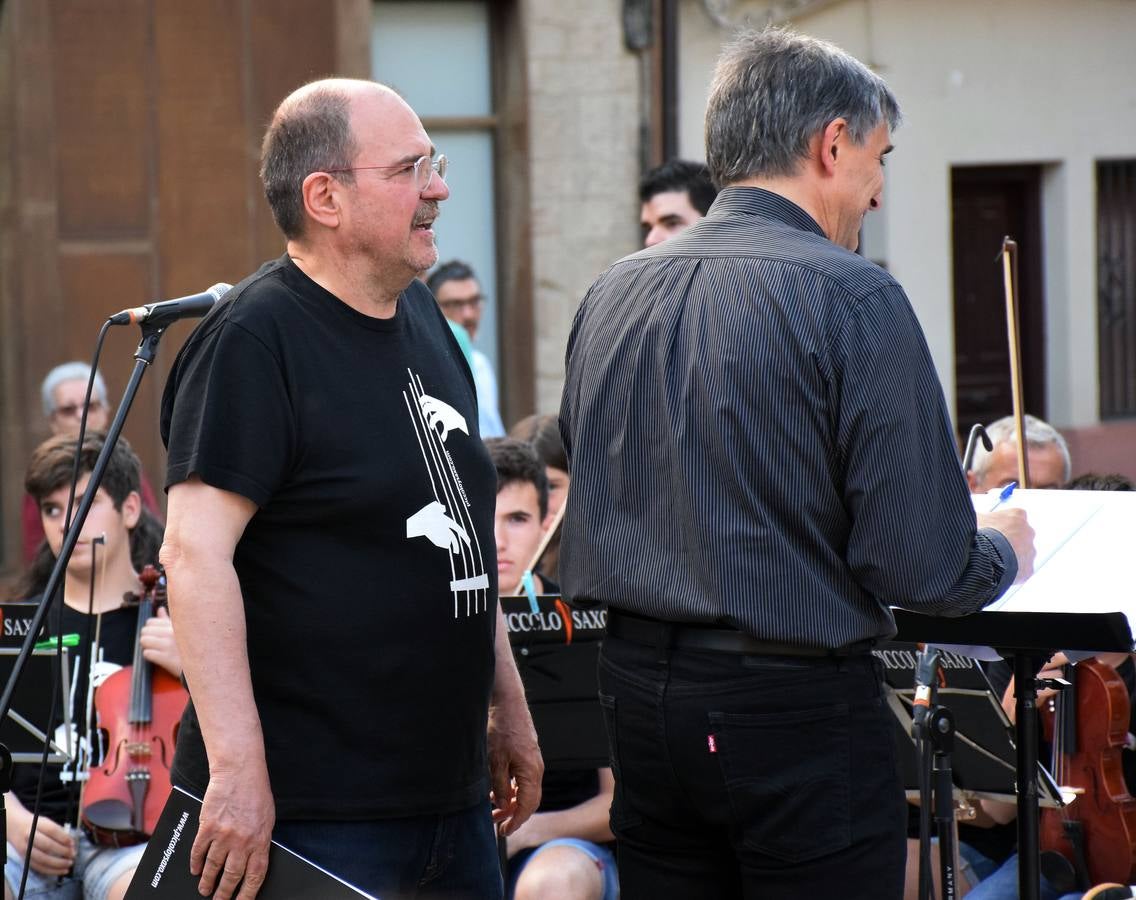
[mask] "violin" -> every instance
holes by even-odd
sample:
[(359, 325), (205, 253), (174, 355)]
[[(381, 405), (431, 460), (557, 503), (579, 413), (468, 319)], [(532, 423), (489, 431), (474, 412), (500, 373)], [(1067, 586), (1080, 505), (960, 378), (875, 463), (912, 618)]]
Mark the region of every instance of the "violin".
[(95, 842), (105, 846), (128, 846), (146, 841), (152, 833), (171, 790), (169, 774), (180, 718), (189, 697), (179, 679), (143, 658), (140, 639), (143, 626), (166, 601), (165, 581), (154, 566), (146, 566), (140, 576), (144, 589), (136, 598), (138, 613), (132, 664), (110, 675), (96, 690), (94, 699), (95, 719), (106, 751), (101, 763), (90, 768), (81, 806), (81, 819)]
[(1071, 805), (1058, 809), (1043, 808), (1040, 825), (1041, 848), (1047, 877), (1063, 892), (1106, 882), (1132, 883), (1136, 876), (1136, 801), (1127, 791), (1120, 756), (1129, 730), (1130, 700), (1125, 684), (1112, 666), (1092, 658), (1069, 668), (1072, 685), (1059, 692), (1052, 705), (1052, 711), (1042, 709), (1042, 727), (1053, 749), (1052, 772), (1059, 786), (1073, 788), (1080, 794)]

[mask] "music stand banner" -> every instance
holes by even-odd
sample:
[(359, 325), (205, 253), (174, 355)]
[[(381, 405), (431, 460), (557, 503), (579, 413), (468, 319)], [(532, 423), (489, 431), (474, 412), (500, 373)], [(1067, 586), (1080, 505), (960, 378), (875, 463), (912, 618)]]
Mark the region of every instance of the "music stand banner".
[(585, 609), (571, 606), (558, 595), (540, 595), (535, 598), (535, 609), (527, 597), (500, 597), (501, 604), (511, 644), (538, 736), (546, 769), (594, 769), (611, 765), (602, 710), (598, 701), (597, 667), (599, 650), (606, 626), (606, 610), (601, 608)]

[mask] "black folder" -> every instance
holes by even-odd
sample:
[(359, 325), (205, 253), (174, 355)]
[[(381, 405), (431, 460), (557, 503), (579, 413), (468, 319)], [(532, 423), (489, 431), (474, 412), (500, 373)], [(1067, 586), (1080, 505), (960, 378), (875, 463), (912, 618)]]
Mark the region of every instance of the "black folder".
[[(174, 787), (125, 896), (125, 900), (201, 900), (197, 888), (199, 879), (189, 872), (189, 853), (197, 833), (201, 801), (182, 789)], [(268, 873), (257, 900), (292, 900), (299, 897), (320, 898), (324, 900), (355, 900), (374, 897), (350, 885), (324, 869), (273, 841), (270, 850)]]

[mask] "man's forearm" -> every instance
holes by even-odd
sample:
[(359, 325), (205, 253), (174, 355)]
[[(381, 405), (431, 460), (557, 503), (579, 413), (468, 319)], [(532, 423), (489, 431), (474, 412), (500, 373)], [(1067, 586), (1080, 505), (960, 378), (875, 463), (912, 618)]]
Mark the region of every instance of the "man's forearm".
[(263, 736), (253, 694), (247, 652), (245, 616), (237, 574), (228, 560), (198, 559), (179, 553), (174, 549), (166, 562), (175, 639), (208, 754), (211, 770), (240, 768), (264, 759)]

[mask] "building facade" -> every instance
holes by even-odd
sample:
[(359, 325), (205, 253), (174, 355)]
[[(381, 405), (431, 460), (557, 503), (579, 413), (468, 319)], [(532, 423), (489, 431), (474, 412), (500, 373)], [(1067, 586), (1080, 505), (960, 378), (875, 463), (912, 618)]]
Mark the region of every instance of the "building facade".
[[(480, 272), (490, 302), (477, 343), (496, 363), (505, 422), (558, 408), (566, 340), (576, 305), (598, 272), (639, 245), (637, 180), (642, 169), (672, 155), (702, 158), (702, 115), (714, 59), (735, 26), (775, 20), (841, 44), (887, 77), (906, 112), (888, 168), (885, 208), (866, 222), (862, 251), (894, 272), (913, 298), (958, 424), (1009, 412), (998, 252), (1002, 233), (1018, 239), (1027, 405), (1070, 433), (1077, 468), (1136, 472), (1136, 65), (1128, 37), (1136, 32), (1136, 5), (1129, 0), (1090, 0), (1073, 8), (1051, 0), (933, 3), (929, 0), (799, 0), (772, 5), (729, 0), (208, 0), (5, 0), (0, 8), (0, 447), (0, 574), (17, 568), (23, 469), (31, 450), (47, 434), (37, 388), (48, 368), (67, 359), (89, 359), (99, 324), (116, 310), (236, 281), (284, 250), (256, 178), (260, 139), (273, 107), (306, 80), (333, 74), (386, 79), (419, 110), (436, 145), (452, 158), (452, 194), (437, 225), (441, 258), (464, 257)], [(160, 395), (170, 363), (193, 323), (171, 327), (125, 429), (155, 483), (165, 466), (157, 428)], [(100, 364), (116, 401), (130, 373), (137, 331), (114, 329)]]

